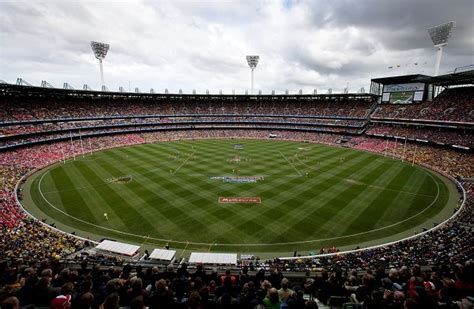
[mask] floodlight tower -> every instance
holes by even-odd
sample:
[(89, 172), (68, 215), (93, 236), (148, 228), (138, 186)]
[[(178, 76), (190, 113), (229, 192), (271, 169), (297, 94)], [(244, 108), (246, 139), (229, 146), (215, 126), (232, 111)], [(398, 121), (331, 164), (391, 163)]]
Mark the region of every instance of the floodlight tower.
[(251, 94), (253, 94), (254, 82), (254, 71), (257, 65), (259, 60), (259, 56), (257, 55), (247, 55), (246, 58), (248, 64), (251, 70)]
[(438, 76), (442, 55), (443, 47), (447, 46), (448, 40), (456, 26), (456, 22), (452, 21), (451, 22), (445, 23), (428, 29), (428, 32), (432, 41), (434, 45), (438, 50), (435, 68), (434, 76)]
[(109, 49), (110, 45), (108, 44), (99, 42), (91, 41), (91, 45), (93, 52), (95, 56), (99, 61), (100, 66), (101, 84), (102, 88), (104, 88), (105, 84), (104, 82), (103, 67), (102, 61), (105, 57)]

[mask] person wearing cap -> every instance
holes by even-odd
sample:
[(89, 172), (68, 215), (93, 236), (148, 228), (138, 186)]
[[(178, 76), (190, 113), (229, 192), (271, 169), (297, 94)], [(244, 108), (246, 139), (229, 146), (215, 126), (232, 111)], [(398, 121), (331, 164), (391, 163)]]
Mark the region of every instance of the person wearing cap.
[(73, 291), (74, 287), (73, 283), (69, 282), (66, 283), (62, 285), (60, 295), (53, 299), (50, 305), (50, 309), (57, 309), (70, 308), (71, 304), (71, 294)]
[(53, 300), (50, 305), (50, 309), (61, 309), (70, 308), (71, 295), (60, 295), (53, 299)]

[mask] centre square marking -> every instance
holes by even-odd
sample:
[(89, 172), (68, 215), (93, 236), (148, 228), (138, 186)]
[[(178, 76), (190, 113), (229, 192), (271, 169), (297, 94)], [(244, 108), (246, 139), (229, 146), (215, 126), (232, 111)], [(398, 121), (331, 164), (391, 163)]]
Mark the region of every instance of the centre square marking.
[(259, 197), (219, 197), (218, 202), (222, 204), (240, 203), (247, 204), (260, 204), (261, 202), (261, 198)]

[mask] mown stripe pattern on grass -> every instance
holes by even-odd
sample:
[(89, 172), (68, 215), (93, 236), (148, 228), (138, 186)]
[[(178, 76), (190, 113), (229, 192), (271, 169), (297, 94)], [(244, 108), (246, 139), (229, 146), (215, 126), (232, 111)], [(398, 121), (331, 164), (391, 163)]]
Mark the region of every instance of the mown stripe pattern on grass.
[[(217, 244), (223, 249), (258, 250), (287, 250), (291, 248), (316, 248), (327, 245), (345, 245), (391, 235), (427, 220), (446, 206), (449, 193), (444, 183), (422, 168), (368, 153), (347, 149), (292, 142), (249, 140), (207, 140), (203, 141), (181, 141), (143, 145), (108, 150), (62, 164), (44, 172), (35, 182), (32, 197), (38, 207), (48, 215), (77, 228), (106, 236), (137, 242), (141, 241), (140, 235), (158, 244), (168, 240)], [(263, 204), (217, 204), (218, 196), (260, 196)], [(211, 176), (263, 176), (265, 180), (249, 184), (226, 183), (208, 178)], [(106, 181), (128, 175), (133, 178), (129, 183), (118, 183)], [(49, 203), (71, 216), (64, 216), (50, 207)], [(382, 229), (413, 216), (399, 226)], [(233, 144), (244, 144), (244, 150), (234, 150)], [(77, 221), (73, 217), (95, 224), (94, 226)], [(430, 206), (421, 216), (415, 215)], [(108, 213), (108, 222), (102, 215)], [(240, 162), (233, 162), (238, 157)], [(268, 244), (262, 246), (252, 244)]]

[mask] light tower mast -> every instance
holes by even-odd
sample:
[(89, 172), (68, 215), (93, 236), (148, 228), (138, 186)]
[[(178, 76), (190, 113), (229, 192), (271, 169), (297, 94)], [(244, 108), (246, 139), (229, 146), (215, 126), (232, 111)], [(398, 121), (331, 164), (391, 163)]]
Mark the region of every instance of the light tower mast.
[(259, 60), (259, 56), (257, 55), (247, 55), (246, 58), (248, 64), (251, 70), (251, 92), (249, 93), (253, 94), (254, 84), (254, 71), (257, 65)]
[(100, 66), (101, 86), (103, 90), (105, 87), (103, 71), (103, 66), (102, 61), (105, 57), (106, 56), (110, 46), (109, 44), (99, 42), (91, 41), (91, 45), (93, 52), (95, 56), (99, 61)]
[(433, 43), (434, 47), (438, 49), (437, 57), (435, 67), (434, 76), (438, 75), (440, 66), (443, 48), (448, 45), (448, 40), (456, 26), (456, 22), (452, 21), (451, 22), (445, 23), (428, 29), (428, 32)]

